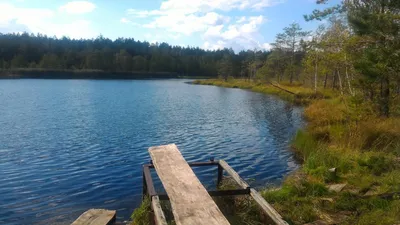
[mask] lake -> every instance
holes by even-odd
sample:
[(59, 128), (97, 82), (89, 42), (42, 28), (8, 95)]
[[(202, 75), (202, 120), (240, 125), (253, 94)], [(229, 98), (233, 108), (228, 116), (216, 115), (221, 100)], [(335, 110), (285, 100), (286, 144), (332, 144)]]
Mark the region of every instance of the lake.
[[(298, 167), (289, 148), (290, 142), (298, 129), (304, 126), (301, 109), (275, 97), (238, 89), (230, 89), (211, 86), (188, 85), (185, 80), (22, 80), (0, 80), (0, 224), (69, 224), (83, 212), (91, 208), (117, 209), (118, 220), (128, 219), (134, 208), (140, 204), (142, 189), (142, 165), (149, 162), (148, 147), (175, 142), (187, 161), (207, 161), (212, 157), (225, 160), (244, 178), (257, 187), (280, 183), (284, 176)], [(215, 168), (199, 168), (194, 170), (207, 187), (213, 187), (216, 177)], [(157, 181), (157, 189), (162, 190), (161, 185)]]

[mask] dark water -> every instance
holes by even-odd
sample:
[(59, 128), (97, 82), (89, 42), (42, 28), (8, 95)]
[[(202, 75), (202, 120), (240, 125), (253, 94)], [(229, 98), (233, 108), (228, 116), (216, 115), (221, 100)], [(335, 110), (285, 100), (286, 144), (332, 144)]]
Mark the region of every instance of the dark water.
[[(225, 159), (242, 176), (255, 186), (259, 186), (280, 181), (284, 175), (296, 168), (292, 155), (288, 148), (288, 144), (295, 133), (303, 124), (301, 116), (301, 108), (291, 106), (275, 97), (236, 89), (189, 85), (182, 80), (122, 81), (76, 80), (0, 80), (0, 224), (67, 224), (71, 222), (84, 211), (90, 208), (117, 209), (119, 219), (127, 219), (132, 211), (139, 203), (141, 198), (142, 174), (141, 165), (149, 161), (147, 148), (151, 146), (172, 143), (176, 143), (188, 161), (207, 161), (211, 157), (218, 159)], [(196, 169), (195, 171), (207, 187), (212, 185), (212, 180), (216, 175), (214, 169)]]

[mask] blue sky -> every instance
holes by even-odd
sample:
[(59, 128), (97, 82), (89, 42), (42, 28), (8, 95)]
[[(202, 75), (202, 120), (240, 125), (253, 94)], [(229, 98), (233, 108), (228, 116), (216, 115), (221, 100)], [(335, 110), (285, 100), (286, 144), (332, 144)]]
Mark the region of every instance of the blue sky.
[[(306, 30), (314, 30), (319, 22), (304, 22), (303, 14), (309, 14), (314, 9), (320, 7), (315, 4), (315, 0), (94, 0), (88, 1), (48, 0), (0, 0), (0, 33), (19, 32), (41, 33), (56, 37), (68, 36), (72, 38), (94, 38), (100, 35), (113, 39), (120, 37), (128, 37), (151, 42), (166, 42), (174, 45), (191, 46), (197, 46), (208, 49), (215, 49), (227, 47), (238, 51), (244, 49), (268, 49), (273, 42), (277, 33), (282, 32), (283, 28), (293, 22), (297, 22)], [(341, 0), (331, 0), (331, 5), (336, 4)]]

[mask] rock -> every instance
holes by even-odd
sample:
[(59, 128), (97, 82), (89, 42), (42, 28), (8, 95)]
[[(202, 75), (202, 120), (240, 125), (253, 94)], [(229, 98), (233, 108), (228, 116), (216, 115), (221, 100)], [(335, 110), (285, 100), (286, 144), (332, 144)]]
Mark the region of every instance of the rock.
[(365, 196), (372, 197), (370, 196), (375, 196), (379, 194), (379, 191), (375, 189), (371, 189), (367, 191), (364, 195)]
[(355, 188), (346, 188), (346, 191), (352, 194), (357, 195), (360, 193), (360, 190), (359, 190)]
[(336, 168), (332, 168), (328, 170), (329, 172), (337, 174), (336, 173)]
[(328, 185), (327, 187), (329, 191), (337, 192), (337, 193), (342, 191), (347, 184), (335, 184), (331, 185)]
[(321, 201), (322, 205), (328, 205), (334, 202), (335, 201), (331, 198), (320, 198), (320, 203)]

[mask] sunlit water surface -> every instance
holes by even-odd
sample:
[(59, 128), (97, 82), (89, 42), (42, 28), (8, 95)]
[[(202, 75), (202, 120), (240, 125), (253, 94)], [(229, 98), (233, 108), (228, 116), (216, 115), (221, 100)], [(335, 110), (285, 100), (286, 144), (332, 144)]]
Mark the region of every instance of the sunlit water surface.
[[(148, 147), (170, 143), (176, 143), (187, 161), (207, 161), (212, 157), (225, 160), (244, 178), (254, 186), (260, 187), (270, 183), (279, 183), (285, 175), (297, 168), (288, 146), (296, 131), (303, 126), (302, 109), (291, 105), (275, 97), (243, 90), (185, 84), (185, 80), (136, 80), (132, 81), (106, 80), (0, 80), (0, 224), (69, 224), (83, 212), (91, 208), (116, 209), (119, 220), (128, 219), (132, 211), (141, 202), (142, 182), (142, 164), (149, 162)], [(194, 170), (206, 187), (213, 188), (216, 176), (215, 168), (199, 168)], [(156, 181), (158, 191), (162, 189)]]

